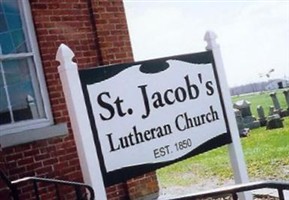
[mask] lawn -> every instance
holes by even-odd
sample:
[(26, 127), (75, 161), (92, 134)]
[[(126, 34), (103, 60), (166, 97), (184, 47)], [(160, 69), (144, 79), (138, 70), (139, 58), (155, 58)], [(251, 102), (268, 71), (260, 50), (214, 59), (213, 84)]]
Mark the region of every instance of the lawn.
[[(263, 127), (257, 129), (251, 130), (249, 136), (240, 140), (242, 144), (250, 180), (289, 180), (289, 117), (285, 117), (283, 123), (285, 128), (281, 128), (272, 130), (267, 130)], [(158, 178), (161, 187), (168, 187), (177, 185), (182, 186), (191, 185), (204, 180), (217, 179), (222, 182), (233, 179), (227, 145), (194, 157), (172, 165), (161, 169), (157, 171)], [(265, 106), (272, 104), (272, 99), (265, 94), (245, 97), (252, 102), (252, 107), (258, 105), (257, 103), (262, 102)], [(279, 90), (278, 95), (280, 103), (283, 108), (285, 107), (285, 99), (283, 94)], [(284, 97), (284, 102), (280, 99)], [(233, 101), (237, 99), (233, 97)], [(268, 98), (269, 100), (263, 98)]]

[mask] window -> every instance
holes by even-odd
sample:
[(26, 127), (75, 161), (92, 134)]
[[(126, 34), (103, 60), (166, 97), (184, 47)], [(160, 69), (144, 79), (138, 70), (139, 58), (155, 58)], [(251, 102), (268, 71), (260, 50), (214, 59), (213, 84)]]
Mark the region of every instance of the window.
[(52, 119), (50, 110), (44, 78), (39, 54), (28, 0), (0, 0), (0, 135), (3, 135), (40, 127), (46, 126), (52, 123)]

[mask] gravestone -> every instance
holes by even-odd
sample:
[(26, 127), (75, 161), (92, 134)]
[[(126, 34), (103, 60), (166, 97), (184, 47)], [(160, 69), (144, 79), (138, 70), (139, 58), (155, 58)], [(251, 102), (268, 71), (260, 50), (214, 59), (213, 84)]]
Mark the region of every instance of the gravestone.
[(260, 123), (261, 126), (265, 126), (267, 122), (263, 107), (260, 105), (257, 106), (258, 119)]
[(249, 101), (245, 100), (241, 100), (236, 102), (235, 102), (233, 106), (236, 109), (240, 110), (241, 114), (241, 115), (243, 118), (248, 116), (252, 116), (251, 110), (250, 107), (251, 103)]
[(279, 112), (281, 109), (280, 104), (276, 95), (276, 92), (273, 92), (268, 95), (272, 98), (272, 99), (274, 107), (274, 112)]
[(234, 103), (233, 107), (236, 109), (240, 110), (242, 118), (243, 118), (244, 127), (247, 128), (253, 129), (255, 128), (259, 128), (260, 126), (260, 122), (256, 120), (257, 119), (253, 116), (252, 115), (250, 105), (252, 104), (249, 101), (245, 100), (241, 100)]
[(244, 127), (243, 118), (240, 110), (236, 109), (234, 109), (235, 117), (236, 117), (237, 125), (240, 133), (240, 129), (241, 131)]
[[(272, 99), (274, 107), (274, 114), (279, 114), (281, 118), (287, 116), (288, 116), (288, 110), (285, 110), (281, 108), (280, 104), (276, 95), (276, 92), (272, 92), (274, 93), (270, 93), (270, 95)], [(286, 99), (288, 94), (283, 93), (285, 94), (285, 97), (286, 101), (288, 100)]]
[(283, 119), (277, 114), (273, 114), (273, 115), (268, 116), (267, 120), (266, 129), (267, 130), (279, 128), (283, 128), (284, 127), (283, 123)]
[(269, 109), (268, 117), (269, 116), (270, 116), (274, 114), (274, 106), (270, 106)]
[(287, 105), (287, 109), (289, 112), (289, 89), (287, 90), (285, 90), (283, 91)]
[(235, 116), (237, 124), (240, 137), (246, 137), (249, 133), (249, 129), (247, 128), (245, 128), (242, 115), (240, 110), (236, 109), (234, 109)]
[(280, 113), (280, 116), (283, 117), (289, 116), (289, 89), (285, 90), (283, 92), (285, 99), (285, 101), (287, 105), (287, 109), (282, 109)]

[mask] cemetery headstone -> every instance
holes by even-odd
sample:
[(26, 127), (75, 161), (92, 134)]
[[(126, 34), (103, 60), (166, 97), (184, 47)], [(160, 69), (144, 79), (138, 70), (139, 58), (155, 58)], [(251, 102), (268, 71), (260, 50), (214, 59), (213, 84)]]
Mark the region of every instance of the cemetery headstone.
[(283, 123), (283, 119), (277, 114), (273, 114), (273, 115), (268, 116), (266, 127), (267, 130), (279, 128), (283, 128), (284, 127)]
[(284, 90), (283, 93), (284, 94), (287, 105), (287, 109), (289, 112), (289, 88), (288, 90)]
[(234, 109), (235, 117), (236, 117), (237, 125), (239, 130), (244, 128), (243, 117), (242, 119), (241, 111), (237, 109)]
[(241, 114), (243, 118), (248, 116), (252, 116), (251, 110), (250, 107), (251, 103), (249, 101), (245, 100), (239, 100), (241, 101), (236, 101), (238, 102), (234, 103), (233, 107), (236, 109), (240, 110)]
[(260, 105), (257, 106), (258, 119), (260, 123), (260, 126), (265, 126), (267, 122), (263, 107)]
[[(274, 114), (279, 114), (281, 118), (287, 116), (288, 116), (288, 110), (285, 110), (281, 108), (280, 104), (276, 95), (276, 92), (272, 92), (274, 93), (270, 93), (270, 95), (272, 99), (274, 107)], [(287, 97), (285, 94), (285, 98)], [(286, 100), (287, 102), (287, 99)]]
[(252, 115), (250, 105), (252, 104), (249, 101), (245, 100), (241, 100), (234, 103), (233, 107), (236, 109), (240, 110), (242, 118), (243, 118), (244, 127), (247, 128), (252, 129), (260, 127), (260, 122), (256, 120), (257, 119), (253, 116)]
[(240, 110), (236, 109), (234, 109), (235, 116), (239, 132), (240, 136), (242, 136), (242, 130), (244, 129), (244, 125), (242, 116)]
[(269, 116), (270, 116), (274, 114), (274, 106), (270, 106), (269, 109), (268, 117)]
[(274, 109), (277, 113), (278, 112), (281, 110), (280, 104), (276, 95), (276, 92), (273, 92), (269, 94), (272, 99), (274, 107)]

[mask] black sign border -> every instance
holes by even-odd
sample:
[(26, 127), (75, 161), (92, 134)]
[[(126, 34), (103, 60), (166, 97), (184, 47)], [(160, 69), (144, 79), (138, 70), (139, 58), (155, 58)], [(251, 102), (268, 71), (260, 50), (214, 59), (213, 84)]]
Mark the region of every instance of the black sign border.
[[(89, 118), (97, 153), (104, 182), (106, 187), (122, 182), (124, 182), (130, 179), (180, 161), (205, 152), (230, 143), (232, 142), (227, 115), (225, 111), (225, 105), (220, 86), (220, 82), (217, 71), (212, 51), (206, 51), (197, 53), (174, 56), (149, 60), (137, 62), (111, 65), (78, 70), (81, 83)], [(88, 85), (105, 80), (114, 76), (124, 70), (135, 65), (150, 66), (157, 66), (161, 68), (159, 71), (164, 70), (165, 66), (164, 62), (171, 59), (188, 62), (194, 64), (212, 64), (218, 92), (220, 96), (220, 101), (226, 126), (226, 132), (205, 142), (187, 154), (175, 160), (171, 161), (133, 166), (122, 168), (111, 172), (107, 172), (105, 167), (104, 160), (101, 149), (101, 145), (98, 137), (98, 133), (89, 98), (87, 87)], [(143, 70), (148, 73), (156, 73), (157, 71), (155, 67), (149, 67)]]

